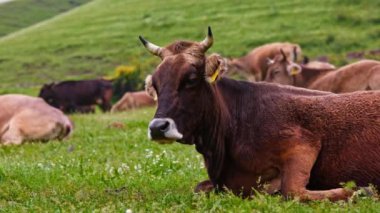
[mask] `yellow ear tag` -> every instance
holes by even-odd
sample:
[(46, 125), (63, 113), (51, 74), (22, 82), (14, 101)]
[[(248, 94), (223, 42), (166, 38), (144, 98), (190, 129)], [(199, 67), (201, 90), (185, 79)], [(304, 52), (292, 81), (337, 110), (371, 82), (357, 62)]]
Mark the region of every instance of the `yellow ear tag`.
[(298, 74), (299, 73), (297, 68), (295, 67), (293, 67), (290, 73), (290, 75), (292, 75), (293, 76)]
[(218, 67), (217, 69), (209, 79), (210, 84), (211, 83), (215, 82), (220, 72), (220, 68)]

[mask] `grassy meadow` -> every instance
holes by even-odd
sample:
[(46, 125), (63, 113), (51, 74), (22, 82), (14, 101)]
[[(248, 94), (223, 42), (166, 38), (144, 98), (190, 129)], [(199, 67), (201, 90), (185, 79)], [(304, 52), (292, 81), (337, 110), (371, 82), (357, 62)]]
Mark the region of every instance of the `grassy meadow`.
[[(142, 75), (151, 72), (160, 60), (148, 54), (136, 38), (141, 34), (156, 44), (163, 45), (177, 39), (202, 40), (208, 25), (212, 26), (216, 42), (209, 52), (217, 52), (227, 56), (241, 56), (256, 46), (269, 42), (288, 41), (299, 43), (306, 55), (313, 57), (328, 56), (331, 62), (340, 65), (350, 62), (345, 55), (350, 52), (375, 50), (380, 48), (380, 2), (363, 0), (326, 1), (294, 0), (274, 1), (212, 0), (208, 1), (178, 0), (157, 1), (153, 0), (93, 0), (65, 13), (48, 12), (57, 15), (37, 24), (16, 31), (12, 30), (0, 37), (0, 93), (21, 93), (36, 95), (42, 84), (53, 81), (94, 78), (111, 74), (118, 65), (132, 65), (138, 67)], [(327, 201), (304, 203), (284, 200), (280, 197), (260, 194), (251, 199), (242, 199), (229, 193), (204, 195), (191, 192), (197, 183), (207, 178), (202, 158), (193, 147), (179, 144), (161, 145), (148, 141), (146, 128), (156, 109), (147, 108), (116, 114), (70, 115), (76, 127), (73, 136), (65, 141), (54, 141), (47, 143), (32, 143), (14, 147), (0, 147), (0, 212), (125, 212), (128, 208), (135, 212), (379, 212), (380, 202), (370, 198), (360, 198), (353, 201), (332, 203)], [(0, 17), (0, 33), (10, 25)], [(17, 16), (17, 23), (29, 18)]]

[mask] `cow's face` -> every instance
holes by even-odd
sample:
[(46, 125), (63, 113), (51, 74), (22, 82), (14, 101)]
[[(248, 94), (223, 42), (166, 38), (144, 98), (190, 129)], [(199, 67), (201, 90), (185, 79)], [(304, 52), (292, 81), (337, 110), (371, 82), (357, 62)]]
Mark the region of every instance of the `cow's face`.
[(42, 87), (40, 91), (39, 96), (40, 97), (45, 100), (48, 104), (57, 108), (59, 107), (59, 106), (55, 99), (55, 93), (53, 88), (55, 84), (53, 83), (51, 84), (46, 84)]
[[(153, 98), (157, 98), (158, 106), (154, 119), (149, 123), (148, 135), (151, 139), (163, 143), (168, 143), (175, 141), (190, 144), (194, 143), (195, 138), (193, 138), (196, 132), (199, 131), (206, 107), (203, 103), (207, 103), (210, 99), (211, 84), (216, 80), (221, 72), (225, 71), (224, 64), (224, 59), (218, 55), (212, 55), (206, 59), (204, 52), (212, 45), (212, 37), (211, 30), (209, 30), (209, 36), (202, 42), (177, 42), (159, 51), (149, 50), (152, 52), (162, 58), (162, 61), (155, 71), (152, 76), (148, 76), (146, 80), (146, 90)], [(144, 40), (143, 43), (148, 48), (153, 45)], [(164, 54), (156, 54), (158, 51)]]
[(293, 85), (294, 83), (294, 78), (301, 73), (302, 69), (299, 65), (295, 63), (291, 60), (288, 60), (286, 56), (282, 50), (281, 51), (282, 54), (275, 57), (274, 60), (268, 59), (268, 69), (265, 81), (270, 82), (283, 84), (288, 85)]

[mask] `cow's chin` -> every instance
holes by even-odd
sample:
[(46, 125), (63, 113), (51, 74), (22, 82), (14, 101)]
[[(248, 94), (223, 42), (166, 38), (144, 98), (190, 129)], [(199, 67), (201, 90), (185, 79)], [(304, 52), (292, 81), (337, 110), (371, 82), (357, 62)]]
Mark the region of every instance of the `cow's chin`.
[(194, 138), (193, 136), (186, 136), (186, 135), (181, 139), (176, 140), (176, 142), (187, 145), (193, 145), (195, 143)]
[(175, 142), (181, 143), (182, 144), (191, 145), (194, 143), (190, 142), (185, 141), (187, 140), (181, 139), (176, 139), (178, 140), (170, 139), (162, 139), (160, 140), (154, 140), (156, 143), (161, 144), (171, 144)]

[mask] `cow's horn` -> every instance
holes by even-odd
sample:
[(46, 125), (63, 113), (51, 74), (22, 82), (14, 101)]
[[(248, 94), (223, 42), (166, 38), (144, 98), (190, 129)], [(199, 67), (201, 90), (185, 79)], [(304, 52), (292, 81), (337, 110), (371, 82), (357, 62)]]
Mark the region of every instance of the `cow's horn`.
[(297, 58), (298, 56), (297, 52), (297, 48), (295, 45), (293, 48), (293, 61), (296, 62), (297, 62)]
[(139, 36), (139, 38), (142, 43), (148, 51), (157, 56), (161, 57), (162, 49), (162, 48), (148, 41), (141, 36)]
[(287, 57), (285, 53), (281, 47), (280, 51), (283, 56), (283, 60), (287, 60)]
[(201, 42), (200, 43), (203, 48), (204, 48), (204, 52), (205, 52), (212, 46), (213, 42), (213, 36), (210, 25), (208, 28), (208, 33), (206, 38)]

